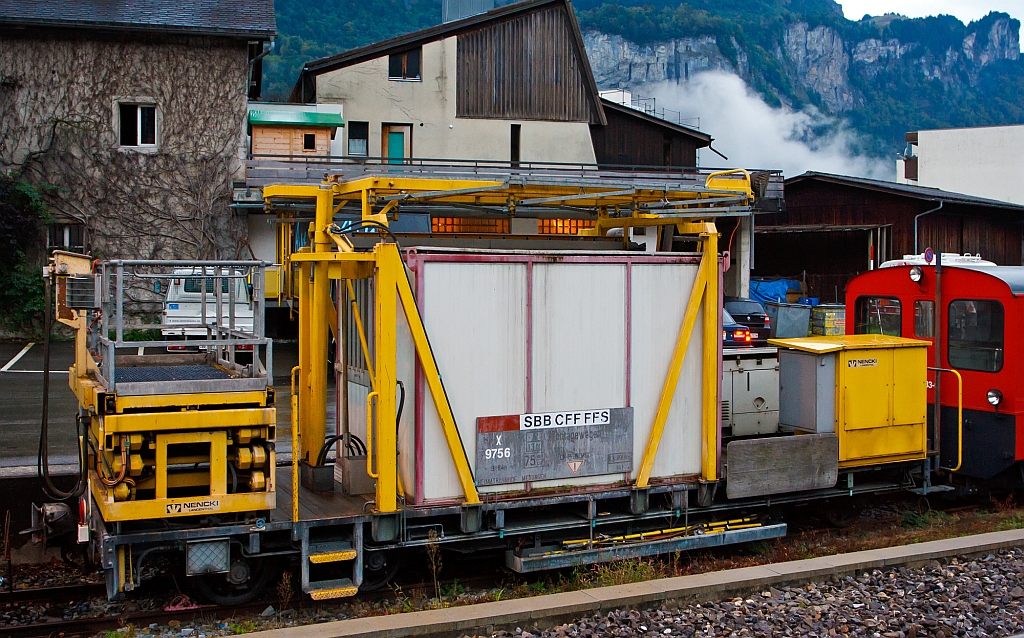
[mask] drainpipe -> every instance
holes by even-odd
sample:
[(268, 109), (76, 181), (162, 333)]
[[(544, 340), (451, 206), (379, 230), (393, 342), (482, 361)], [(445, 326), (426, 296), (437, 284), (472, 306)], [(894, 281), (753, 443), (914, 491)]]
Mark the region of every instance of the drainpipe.
[(252, 80), (252, 74), (255, 64), (274, 51), (276, 44), (276, 40), (272, 39), (270, 41), (270, 46), (258, 55), (249, 61), (247, 75), (247, 86), (246, 95), (248, 95)]
[(919, 218), (936, 212), (942, 209), (944, 202), (943, 200), (939, 200), (939, 206), (930, 210), (921, 213), (915, 216), (914, 221), (914, 254), (916, 255), (920, 254), (918, 247), (918, 222)]

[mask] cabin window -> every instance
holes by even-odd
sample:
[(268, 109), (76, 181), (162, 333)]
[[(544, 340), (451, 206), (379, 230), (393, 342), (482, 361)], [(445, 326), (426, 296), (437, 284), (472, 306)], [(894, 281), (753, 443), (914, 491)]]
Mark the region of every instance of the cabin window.
[(421, 80), (420, 68), (421, 54), (421, 48), (417, 48), (405, 52), (389, 55), (389, 80)]
[(118, 107), (119, 118), (119, 142), (121, 147), (156, 147), (156, 109), (155, 105), (120, 103)]
[(368, 133), (369, 131), (368, 122), (348, 122), (348, 155), (364, 157), (368, 155)]
[(891, 297), (860, 297), (856, 300), (855, 311), (855, 322), (854, 333), (859, 334), (878, 334), (892, 336), (901, 336), (901, 304), (899, 299)]
[(1001, 303), (993, 300), (979, 300), (959, 299), (949, 304), (947, 361), (951, 368), (989, 372), (997, 372), (1002, 369), (1003, 361), (1004, 329), (1004, 311)]
[(513, 167), (517, 167), (520, 160), (521, 138), (521, 124), (511, 124), (510, 149), (510, 157)]
[(934, 337), (934, 301), (919, 301), (914, 302), (914, 336), (921, 338), (930, 338)]
[(303, 150), (316, 150), (316, 137), (315, 133), (303, 133)]

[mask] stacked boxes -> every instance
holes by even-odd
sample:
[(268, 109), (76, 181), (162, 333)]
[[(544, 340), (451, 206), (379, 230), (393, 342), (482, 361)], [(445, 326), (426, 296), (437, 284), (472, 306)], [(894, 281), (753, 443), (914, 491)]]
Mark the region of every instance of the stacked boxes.
[(845, 306), (836, 304), (822, 304), (812, 308), (811, 313), (811, 335), (818, 336), (837, 336), (844, 335), (846, 331), (845, 320)]

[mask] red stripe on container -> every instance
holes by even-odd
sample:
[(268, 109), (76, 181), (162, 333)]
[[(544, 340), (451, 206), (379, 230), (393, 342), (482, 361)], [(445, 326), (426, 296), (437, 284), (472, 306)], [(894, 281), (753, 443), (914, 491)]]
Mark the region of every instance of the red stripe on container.
[(505, 416), (500, 416), (478, 417), (477, 422), (478, 433), (513, 431), (518, 431), (520, 428), (520, 415), (507, 415)]

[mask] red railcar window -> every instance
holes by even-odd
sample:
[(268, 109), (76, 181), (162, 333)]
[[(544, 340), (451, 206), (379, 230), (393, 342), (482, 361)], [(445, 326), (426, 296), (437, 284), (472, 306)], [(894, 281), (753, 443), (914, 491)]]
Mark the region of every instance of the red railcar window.
[(1003, 366), (1004, 334), (1004, 311), (1001, 303), (994, 300), (980, 300), (960, 299), (950, 302), (949, 310), (947, 359), (950, 366), (957, 369), (991, 372), (998, 372)]
[(914, 337), (930, 338), (934, 337), (934, 301), (919, 301), (914, 301)]
[(854, 330), (855, 334), (879, 334), (891, 336), (901, 336), (901, 304), (898, 298), (866, 296), (857, 298), (855, 305), (855, 319)]

